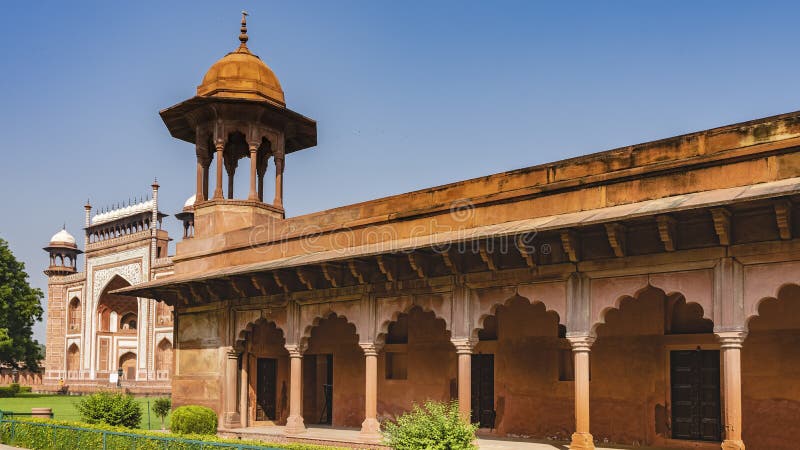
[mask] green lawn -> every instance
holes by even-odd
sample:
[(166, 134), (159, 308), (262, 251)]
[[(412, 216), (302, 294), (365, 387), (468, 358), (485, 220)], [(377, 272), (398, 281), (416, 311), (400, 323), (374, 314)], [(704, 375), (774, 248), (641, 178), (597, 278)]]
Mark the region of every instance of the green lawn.
[[(31, 408), (40, 407), (48, 407), (53, 409), (54, 419), (70, 421), (80, 421), (80, 417), (76, 405), (80, 399), (80, 396), (21, 393), (13, 398), (0, 398), (0, 410), (5, 411), (31, 413)], [(148, 420), (148, 400), (151, 405), (155, 397), (137, 397), (136, 400), (142, 407), (143, 416), (140, 424), (140, 428), (145, 429), (160, 430), (161, 426), (159, 418), (150, 410), (149, 423)], [(166, 426), (169, 427), (169, 415), (166, 419)]]

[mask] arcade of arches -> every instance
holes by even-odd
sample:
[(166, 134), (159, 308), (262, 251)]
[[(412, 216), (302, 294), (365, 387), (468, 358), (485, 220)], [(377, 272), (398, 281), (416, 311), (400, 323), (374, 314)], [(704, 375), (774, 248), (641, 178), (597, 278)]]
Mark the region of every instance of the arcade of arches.
[[(612, 295), (590, 309), (599, 312), (588, 332), (575, 334), (568, 325), (565, 297), (575, 280), (504, 288), (476, 289), (469, 294), (475, 324), (467, 338), (454, 338), (453, 305), (447, 295), (416, 295), (298, 307), (294, 320), (273, 310), (236, 309), (230, 312), (238, 338), (225, 363), (235, 383), (222, 382), (236, 402), (226, 406), (226, 426), (285, 425), (289, 434), (300, 433), (306, 425), (327, 424), (337, 427), (360, 427), (365, 440), (377, 436), (379, 421), (393, 417), (428, 399), (443, 401), (459, 398), (472, 422), (480, 424), (481, 433), (567, 440), (574, 440), (576, 406), (585, 408), (593, 439), (629, 445), (679, 446), (686, 441), (710, 448), (724, 440), (730, 423), (742, 419), (741, 436), (754, 449), (786, 448), (793, 439), (791, 430), (774, 425), (776, 415), (790, 420), (800, 407), (800, 393), (785, 389), (786, 383), (800, 382), (800, 355), (795, 350), (800, 341), (800, 286), (786, 285), (772, 298), (748, 301), (757, 313), (748, 321), (748, 332), (721, 332), (705, 311), (714, 307), (710, 289), (699, 299), (700, 288), (671, 289), (698, 278), (687, 273), (634, 278), (585, 280), (594, 295)], [(741, 400), (737, 400), (724, 388), (736, 375), (725, 375), (726, 353), (735, 352), (741, 359)], [(188, 314), (181, 323), (192, 328), (202, 314)], [(742, 417), (730, 417), (730, 403), (739, 401)], [(586, 377), (588, 398), (581, 399), (581, 377)], [(581, 368), (582, 355), (592, 355), (587, 367)], [(376, 311), (372, 318), (360, 314), (364, 309)], [(287, 337), (297, 339), (298, 345), (287, 344)]]

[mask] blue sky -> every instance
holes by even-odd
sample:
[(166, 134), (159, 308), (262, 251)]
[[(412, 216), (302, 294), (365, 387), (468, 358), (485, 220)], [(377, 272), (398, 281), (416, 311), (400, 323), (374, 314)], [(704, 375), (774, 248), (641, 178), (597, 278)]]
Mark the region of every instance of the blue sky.
[[(209, 65), (236, 47), (241, 8), (249, 10), (249, 47), (273, 68), (283, 85), (289, 107), (318, 121), (319, 146), (286, 158), (285, 205), (289, 216), (736, 122), (800, 109), (799, 66), (796, 31), (800, 4), (791, 2), (631, 1), (584, 2), (486, 1), (391, 2), (390, 1), (271, 1), (3, 2), (0, 6), (0, 137), (0, 207), (0, 235), (26, 264), (33, 284), (46, 289), (44, 244), (63, 224), (80, 239), (85, 200), (99, 207), (147, 194), (154, 176), (161, 182), (161, 210), (173, 215), (194, 190), (193, 146), (171, 139), (157, 112), (191, 96)], [(167, 227), (176, 238), (181, 227), (172, 219)], [(37, 338), (44, 340), (44, 325), (36, 327)]]

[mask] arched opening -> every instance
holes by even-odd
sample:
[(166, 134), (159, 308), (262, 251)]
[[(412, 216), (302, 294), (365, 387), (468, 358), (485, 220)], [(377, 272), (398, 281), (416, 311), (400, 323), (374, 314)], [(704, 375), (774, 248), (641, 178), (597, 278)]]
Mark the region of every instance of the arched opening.
[(68, 311), (68, 330), (72, 333), (80, 331), (81, 327), (81, 304), (80, 300), (76, 296), (70, 300)]
[(512, 297), (496, 308), (494, 314), (484, 318), (477, 334), (479, 340), (473, 351), (472, 366), (472, 422), (479, 423), (482, 428), (495, 428), (500, 435), (514, 434), (545, 438), (557, 437), (563, 439), (569, 439), (573, 417), (570, 405), (574, 376), (570, 346), (564, 337), (565, 329), (559, 322), (559, 314), (548, 310), (542, 302), (532, 302), (518, 295)]
[(137, 358), (135, 353), (131, 352), (127, 352), (122, 355), (119, 360), (119, 365), (118, 367), (122, 368), (123, 378), (125, 380), (132, 381), (136, 379), (136, 362)]
[(321, 320), (311, 331), (307, 349), (303, 358), (303, 413), (305, 424), (330, 424), (334, 426), (359, 427), (364, 419), (364, 389), (365, 381), (363, 353), (359, 345), (355, 326), (344, 317), (332, 314)]
[(259, 423), (270, 422), (281, 425), (285, 424), (288, 417), (289, 387), (289, 354), (285, 347), (285, 340), (283, 332), (274, 322), (261, 319), (252, 326), (245, 336), (243, 365), (246, 364), (248, 384), (247, 388), (247, 411), (249, 423)]
[(167, 380), (171, 379), (173, 363), (173, 348), (172, 343), (167, 339), (165, 338), (161, 340), (156, 349), (155, 361), (156, 371), (156, 376), (158, 380)]
[(69, 346), (67, 354), (67, 365), (66, 363), (67, 377), (69, 379), (79, 379), (80, 363), (80, 352), (79, 348), (77, 344), (74, 343)]
[(122, 295), (112, 295), (108, 292), (125, 287), (130, 286), (130, 284), (120, 276), (115, 276), (107, 285), (104, 289), (99, 299), (97, 310), (98, 322), (98, 331), (105, 333), (116, 333), (120, 332), (129, 333), (135, 333), (137, 324), (138, 298)]
[(590, 396), (592, 432), (596, 439), (627, 445), (663, 445), (667, 439), (720, 442), (721, 438), (721, 383), (719, 346), (713, 334), (713, 323), (704, 317), (702, 308), (692, 303), (688, 304), (681, 293), (667, 295), (658, 288), (646, 287), (634, 297), (624, 297), (618, 302), (619, 308), (606, 311), (605, 322), (596, 327), (597, 339), (592, 347), (590, 372), (591, 386)]
[(748, 449), (779, 449), (796, 447), (796, 432), (785, 424), (793, 423), (800, 412), (800, 367), (800, 285), (789, 285), (780, 289), (776, 297), (763, 300), (758, 307), (758, 316), (751, 318), (748, 325), (749, 332), (742, 349), (742, 415), (743, 437)]
[(385, 344), (378, 358), (378, 416), (395, 416), (411, 409), (414, 403), (421, 403), (428, 399), (440, 401), (448, 401), (457, 397), (457, 370), (456, 355), (444, 320), (437, 318), (434, 313), (415, 306), (406, 312), (398, 315), (396, 319), (389, 324), (387, 331), (383, 336)]

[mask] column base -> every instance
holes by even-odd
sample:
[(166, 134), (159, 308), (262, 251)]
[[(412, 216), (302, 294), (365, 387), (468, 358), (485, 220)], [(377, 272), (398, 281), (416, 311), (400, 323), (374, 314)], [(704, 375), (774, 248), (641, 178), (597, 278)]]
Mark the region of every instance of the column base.
[(223, 426), (228, 429), (241, 427), (241, 418), (239, 412), (225, 412), (223, 415)]
[(382, 442), (383, 438), (382, 434), (380, 430), (380, 424), (377, 419), (367, 419), (362, 423), (362, 427), (360, 433), (360, 438), (366, 443), (376, 444)]
[(300, 416), (290, 416), (287, 418), (287, 422), (284, 428), (284, 434), (289, 435), (301, 434), (306, 432), (306, 428), (304, 425), (304, 419)]
[(569, 448), (571, 450), (594, 450), (595, 446), (593, 440), (593, 436), (589, 433), (576, 432), (572, 434), (571, 442)]
[(745, 445), (743, 441), (739, 440), (723, 440), (721, 447), (724, 450), (745, 450)]

